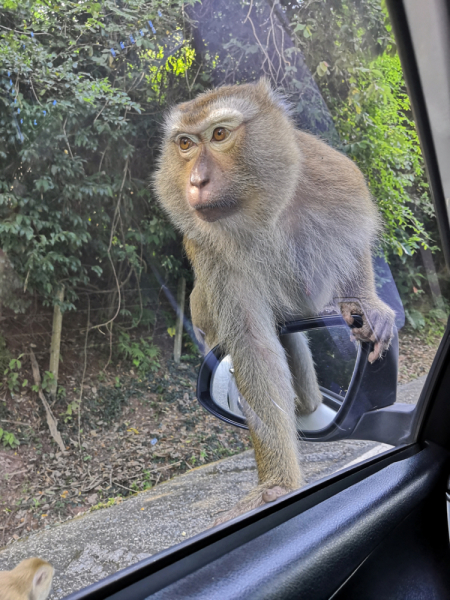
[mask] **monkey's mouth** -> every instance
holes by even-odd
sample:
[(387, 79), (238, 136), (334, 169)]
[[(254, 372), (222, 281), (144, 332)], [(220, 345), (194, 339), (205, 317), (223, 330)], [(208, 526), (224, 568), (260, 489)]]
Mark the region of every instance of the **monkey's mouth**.
[(203, 220), (209, 222), (213, 222), (222, 218), (224, 218), (235, 212), (237, 208), (237, 202), (233, 199), (222, 199), (216, 202), (200, 203), (193, 206), (198, 216)]

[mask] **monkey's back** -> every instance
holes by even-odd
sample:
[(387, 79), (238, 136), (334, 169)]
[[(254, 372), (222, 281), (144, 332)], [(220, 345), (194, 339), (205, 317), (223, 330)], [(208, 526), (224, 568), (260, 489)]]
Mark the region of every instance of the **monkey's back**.
[(307, 190), (309, 202), (315, 197), (328, 203), (336, 203), (341, 206), (344, 197), (347, 205), (353, 203), (360, 206), (365, 203), (364, 209), (372, 212), (375, 218), (377, 212), (372, 200), (363, 175), (355, 163), (344, 154), (336, 150), (315, 136), (302, 131), (297, 131), (297, 139), (303, 158), (301, 182)]
[(296, 249), (297, 258), (303, 281), (306, 281), (318, 308), (329, 302), (339, 289), (345, 286), (347, 281), (355, 278), (355, 269), (362, 256), (368, 254), (376, 240), (380, 229), (380, 220), (377, 208), (366, 185), (363, 175), (354, 162), (315, 136), (301, 131), (296, 131), (297, 141), (302, 155), (296, 192), (292, 202), (287, 205), (283, 215), (282, 220)]

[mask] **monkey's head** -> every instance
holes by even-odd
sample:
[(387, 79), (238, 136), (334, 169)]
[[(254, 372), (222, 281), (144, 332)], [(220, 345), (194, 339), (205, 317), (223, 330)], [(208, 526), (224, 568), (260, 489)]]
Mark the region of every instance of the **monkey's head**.
[(174, 107), (166, 117), (162, 150), (154, 180), (156, 192), (163, 206), (177, 226), (188, 235), (193, 232), (223, 226), (235, 228), (250, 222), (256, 224), (271, 221), (293, 196), (300, 172), (301, 156), (295, 137), (295, 129), (285, 102), (263, 78), (258, 83), (223, 87), (203, 93), (193, 100)]
[(4, 600), (46, 600), (50, 593), (54, 571), (54, 568), (47, 561), (34, 557), (22, 561), (12, 571), (0, 571), (0, 597)]

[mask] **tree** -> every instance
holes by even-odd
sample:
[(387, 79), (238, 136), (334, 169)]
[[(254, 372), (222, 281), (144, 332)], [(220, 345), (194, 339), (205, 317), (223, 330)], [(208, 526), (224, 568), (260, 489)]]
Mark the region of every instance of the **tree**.
[[(198, 2), (155, 3), (145, 0), (61, 3), (55, 0), (4, 0), (0, 4), (1, 29), (0, 130), (0, 243), (29, 297), (36, 292), (52, 305), (62, 284), (66, 289), (62, 309), (73, 308), (82, 289), (116, 289), (110, 297), (109, 317), (116, 315), (121, 305), (121, 289), (129, 282), (137, 283), (150, 260), (172, 278), (184, 265), (178, 238), (155, 201), (149, 181), (158, 152), (160, 123), (167, 105), (190, 98), (211, 85), (249, 81), (265, 75), (290, 99), (298, 125), (323, 137), (353, 158), (364, 172), (385, 221), (383, 250), (391, 262), (411, 256), (419, 247), (434, 246), (437, 233), (433, 224), (431, 239), (423, 226), (432, 224), (433, 211), (424, 174), (424, 166), (392, 34), (383, 3), (378, 0), (304, 0), (299, 2), (263, 0), (205, 0)], [(16, 296), (13, 306), (23, 309)]]
[(181, 2), (161, 7), (143, 0), (131, 0), (124, 4), (113, 2), (58, 2), (5, 0), (0, 7), (1, 26), (0, 63), (2, 67), (0, 106), (0, 135), (3, 143), (0, 155), (0, 243), (29, 295), (36, 292), (52, 305), (61, 285), (65, 285), (66, 293), (62, 308), (74, 307), (79, 288), (100, 283), (120, 290), (131, 277), (137, 281), (146, 264), (142, 254), (155, 258), (169, 273), (180, 267), (181, 257), (174, 243), (175, 233), (156, 204), (149, 183), (155, 157), (159, 122), (167, 102), (185, 98), (184, 76), (192, 61), (192, 52), (183, 36)]

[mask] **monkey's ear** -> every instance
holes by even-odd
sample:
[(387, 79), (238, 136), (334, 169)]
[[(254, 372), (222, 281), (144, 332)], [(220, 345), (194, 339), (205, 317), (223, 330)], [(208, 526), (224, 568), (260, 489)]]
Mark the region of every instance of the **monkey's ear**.
[(42, 565), (36, 572), (33, 578), (32, 589), (36, 597), (41, 597), (42, 592), (49, 589), (50, 587), (53, 574), (53, 568), (49, 565)]
[(266, 94), (271, 94), (273, 91), (269, 78), (266, 76), (262, 76), (256, 84), (258, 88), (262, 91), (268, 93)]
[(289, 102), (282, 93), (277, 90), (273, 89), (269, 79), (265, 76), (262, 76), (256, 84), (257, 88), (259, 92), (266, 95), (270, 98), (271, 102), (286, 114), (286, 116), (291, 116), (292, 112), (292, 107)]

